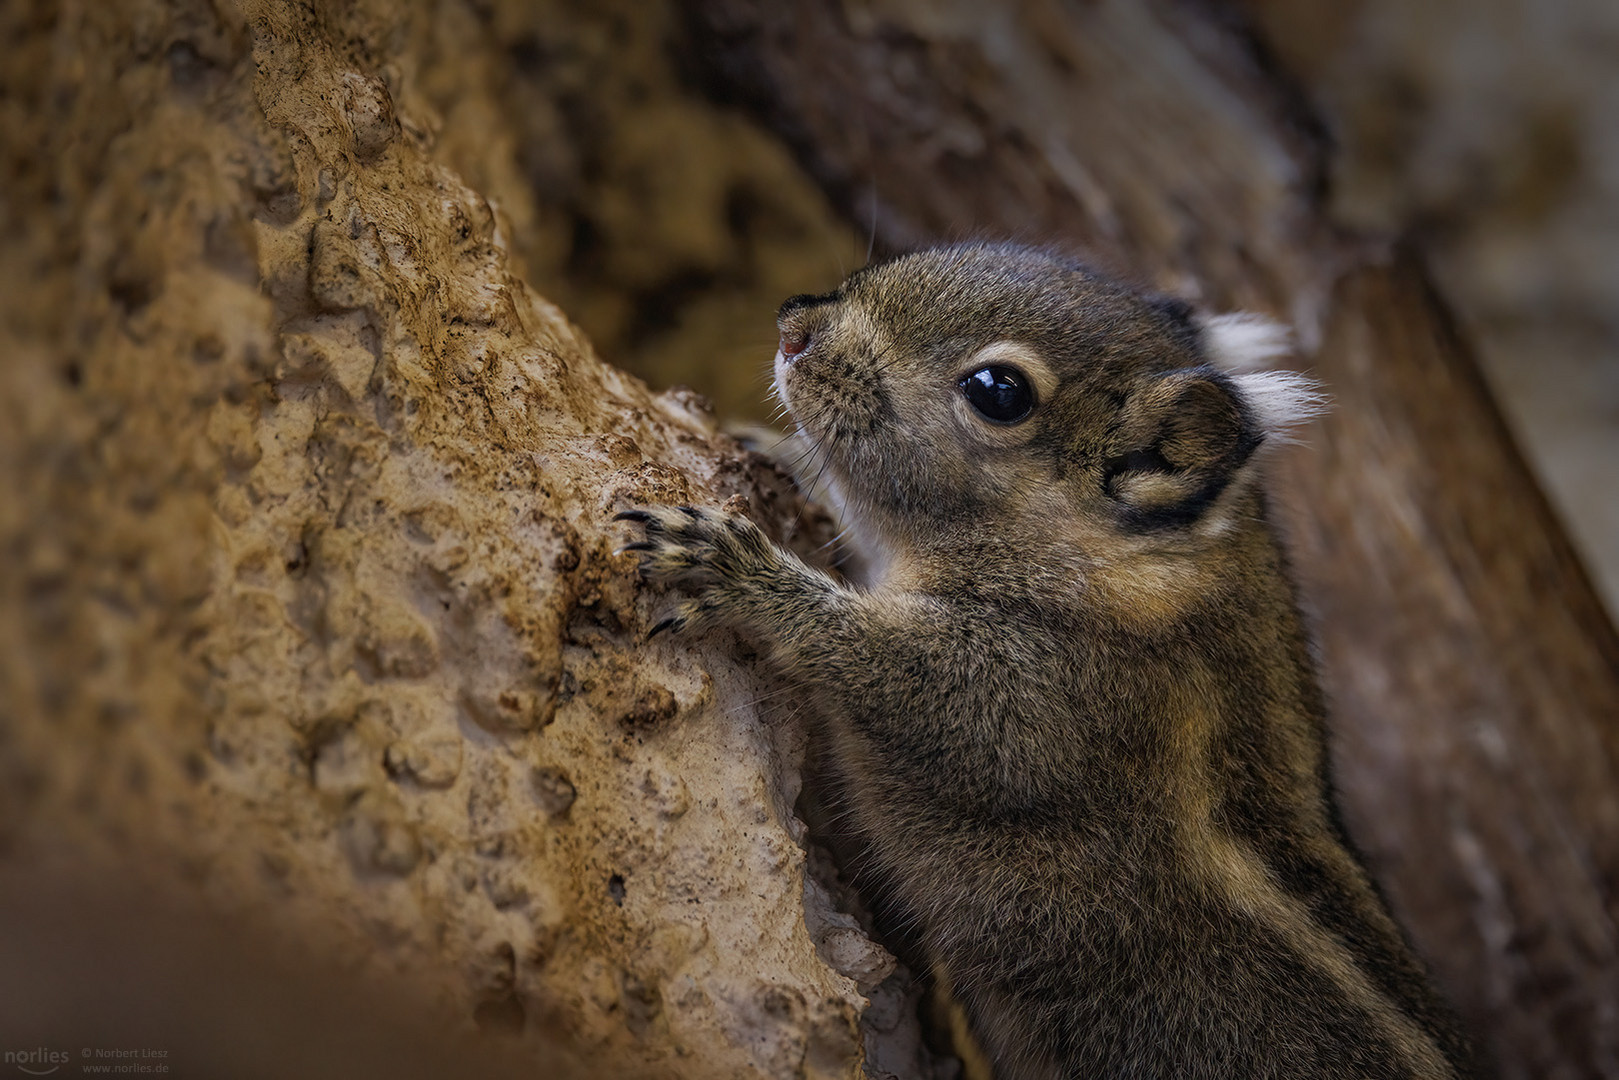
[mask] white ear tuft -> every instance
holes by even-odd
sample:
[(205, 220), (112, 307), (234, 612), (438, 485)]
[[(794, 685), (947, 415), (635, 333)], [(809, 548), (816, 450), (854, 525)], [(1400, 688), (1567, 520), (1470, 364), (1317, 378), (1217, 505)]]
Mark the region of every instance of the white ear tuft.
[(1233, 373), (1266, 369), (1276, 359), (1292, 352), (1291, 336), (1287, 328), (1267, 318), (1249, 313), (1233, 313), (1216, 316), (1203, 316), (1197, 319), (1206, 352), (1216, 366)]
[(1285, 441), (1288, 429), (1308, 421), (1326, 411), (1331, 400), (1316, 380), (1297, 372), (1279, 370), (1275, 371), (1255, 371), (1233, 374), (1231, 378), (1243, 399), (1253, 411), (1268, 439)]
[(1287, 430), (1324, 413), (1331, 402), (1317, 381), (1294, 371), (1269, 370), (1274, 360), (1293, 352), (1289, 329), (1265, 317), (1249, 313), (1234, 313), (1215, 316), (1201, 316), (1197, 321), (1210, 362), (1228, 372), (1268, 438), (1285, 442)]

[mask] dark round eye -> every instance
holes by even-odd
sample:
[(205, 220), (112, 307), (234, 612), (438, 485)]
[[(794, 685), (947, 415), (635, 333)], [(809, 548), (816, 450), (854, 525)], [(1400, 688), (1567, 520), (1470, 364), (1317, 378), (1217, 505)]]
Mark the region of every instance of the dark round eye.
[(989, 366), (973, 372), (960, 381), (959, 386), (969, 404), (985, 419), (998, 424), (1015, 424), (1026, 418), (1032, 411), (1035, 404), (1034, 393), (1026, 377), (1016, 369), (1002, 366)]
[(800, 353), (809, 345), (809, 334), (802, 331), (795, 330), (783, 332), (780, 339), (780, 350), (785, 357), (793, 357)]

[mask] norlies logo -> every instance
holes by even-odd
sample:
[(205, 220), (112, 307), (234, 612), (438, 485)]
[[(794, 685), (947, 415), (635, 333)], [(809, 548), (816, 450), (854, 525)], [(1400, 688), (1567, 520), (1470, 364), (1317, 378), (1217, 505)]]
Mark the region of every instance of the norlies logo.
[(14, 1066), (26, 1074), (37, 1076), (45, 1076), (55, 1073), (70, 1060), (67, 1051), (40, 1047), (30, 1050), (5, 1050), (3, 1059), (5, 1064)]

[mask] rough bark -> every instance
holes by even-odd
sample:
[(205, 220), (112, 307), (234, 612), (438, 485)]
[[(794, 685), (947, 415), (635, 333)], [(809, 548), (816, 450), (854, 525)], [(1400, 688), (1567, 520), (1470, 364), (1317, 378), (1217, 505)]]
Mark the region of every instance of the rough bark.
[(717, 95), (743, 98), (795, 145), (808, 168), (893, 247), (974, 230), (1073, 244), (1217, 308), (1256, 307), (1286, 318), (1298, 332), (1307, 362), (1338, 400), (1281, 468), (1300, 575), (1316, 618), (1337, 725), (1334, 761), (1348, 823), (1416, 943), (1507, 1077), (1619, 1075), (1619, 642), (1586, 577), (1520, 459), (1415, 251), (1390, 237), (1347, 233), (1335, 225), (1322, 199), (1330, 149), (1298, 96), (1222, 9), (1184, 3), (1002, 6), (953, 3), (808, 4), (770, 11), (728, 0), (691, 4), (693, 32)]
[[(27, 894), (80, 897), (88, 924), (109, 932), (118, 918), (72, 885), (89, 879), (126, 901), (131, 936), (173, 920), (134, 900), (148, 895), (235, 912), (249, 937), (303, 942), (366, 1000), (379, 985), (403, 988), (405, 1029), (504, 1032), (552, 1071), (573, 1060), (605, 1075), (846, 1077), (859, 1071), (863, 997), (893, 966), (805, 877), (795, 799), (797, 728), (763, 721), (768, 689), (719, 642), (642, 644), (660, 600), (642, 594), (611, 514), (633, 502), (747, 502), (774, 534), (811, 552), (824, 525), (774, 469), (721, 435), (701, 399), (681, 391), (658, 394), (601, 362), (565, 317), (513, 274), (503, 217), (442, 162), (439, 119), (406, 77), (408, 29), (389, 6), (153, 3), (7, 7), (4, 312), (0, 613), (0, 832), (8, 874), (3, 907), (83, 961)], [(158, 1007), (121, 1016), (127, 1037), (172, 1051), (174, 1071), (267, 1067), (211, 1030), (218, 1006), (192, 992), (205, 963), (169, 965), (185, 989), (143, 988), (124, 977), (146, 955), (133, 942), (107, 959), (123, 986)], [(96, 971), (51, 980), (51, 953), (14, 941), (0, 995), (8, 1046), (49, 1035), (92, 1046), (111, 1023)], [(267, 989), (266, 1024), (289, 1040), (302, 1031)], [(181, 945), (204, 954), (219, 938), (199, 932)]]

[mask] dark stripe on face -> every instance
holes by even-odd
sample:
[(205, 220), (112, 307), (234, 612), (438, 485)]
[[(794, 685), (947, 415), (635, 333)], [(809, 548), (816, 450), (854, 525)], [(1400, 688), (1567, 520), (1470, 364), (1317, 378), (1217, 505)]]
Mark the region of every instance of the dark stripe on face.
[(836, 303), (840, 298), (838, 293), (836, 291), (823, 294), (801, 294), (793, 296), (784, 301), (778, 311), (778, 318), (782, 318), (794, 312), (814, 307)]

